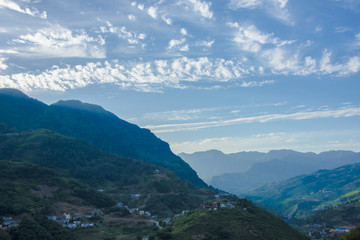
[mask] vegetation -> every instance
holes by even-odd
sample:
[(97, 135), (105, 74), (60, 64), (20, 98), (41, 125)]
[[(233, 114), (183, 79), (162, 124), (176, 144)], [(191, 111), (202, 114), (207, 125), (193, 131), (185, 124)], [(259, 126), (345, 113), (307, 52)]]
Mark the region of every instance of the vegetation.
[(360, 212), (360, 204), (359, 200), (354, 200), (347, 203), (340, 205), (336, 207), (331, 207), (317, 213), (308, 220), (307, 221), (308, 224), (324, 224), (324, 223), (328, 226), (332, 228), (339, 226), (345, 226), (360, 225), (360, 218), (359, 220)]
[(285, 215), (301, 219), (305, 219), (311, 216), (318, 211), (340, 205), (352, 200), (360, 199), (360, 195), (359, 191), (360, 187), (360, 163), (356, 164), (352, 164), (331, 170), (321, 170), (309, 175), (303, 175), (280, 182), (269, 184), (255, 190), (249, 193), (248, 197), (257, 203), (268, 206)]
[(196, 186), (207, 187), (207, 185), (200, 179), (192, 168), (180, 158), (171, 152), (168, 144), (159, 139), (147, 129), (142, 129), (135, 125), (122, 120), (111, 113), (106, 111), (99, 106), (83, 103), (76, 101), (61, 101), (55, 104), (49, 106), (36, 100), (30, 98), (16, 90), (0, 89), (0, 122), (3, 122), (9, 126), (21, 130), (32, 130), (42, 128), (49, 129), (64, 135), (82, 139), (102, 150), (121, 156), (134, 159), (142, 160), (155, 165), (167, 168), (175, 172), (179, 177), (188, 181)]
[[(70, 195), (74, 197), (82, 199), (88, 204), (97, 208), (111, 207), (115, 205), (115, 200), (133, 207), (141, 206), (145, 209), (150, 210), (153, 214), (169, 216), (182, 210), (194, 208), (207, 199), (214, 197), (215, 191), (208, 189), (199, 189), (185, 181), (180, 180), (177, 176), (168, 170), (151, 165), (144, 162), (120, 157), (101, 151), (84, 141), (60, 135), (45, 129), (40, 129), (32, 131), (0, 134), (0, 163), (3, 181), (1, 182), (2, 190), (5, 194), (0, 201), (0, 209), (4, 212), (16, 214), (23, 212), (33, 204), (33, 209), (37, 207), (36, 199), (29, 204), (18, 197), (28, 192), (31, 187), (35, 189), (42, 185), (59, 189), (53, 195), (63, 199)], [(22, 183), (28, 179), (33, 181), (32, 186)], [(129, 197), (135, 193), (141, 195), (139, 199)], [(105, 192), (98, 192), (97, 189), (103, 189)], [(37, 198), (35, 195), (25, 199)], [(5, 206), (1, 205), (3, 203), (9, 203)]]
[(217, 210), (197, 210), (193, 213), (182, 216), (175, 221), (171, 228), (166, 228), (157, 235), (161, 239), (231, 239), (245, 239), (249, 240), (256, 239), (275, 239), (279, 240), (284, 239), (288, 240), (295, 239), (307, 239), (280, 219), (275, 217), (267, 212), (260, 209), (250, 202), (244, 199), (239, 199), (234, 208), (230, 209), (221, 208)]
[(360, 239), (360, 225), (358, 226), (340, 238), (340, 240), (356, 240)]
[(95, 207), (107, 207), (115, 205), (115, 201), (110, 197), (104, 194), (100, 193), (86, 185), (74, 179), (60, 177), (57, 173), (52, 170), (29, 163), (17, 163), (5, 161), (0, 161), (0, 190), (1, 194), (0, 201), (0, 216), (12, 215), (31, 214), (39, 213), (44, 214), (49, 214), (55, 211), (54, 204), (58, 202), (70, 201), (74, 197), (81, 199), (81, 203), (87, 205), (91, 205)]
[(23, 217), (21, 222), (17, 228), (12, 228), (10, 231), (11, 240), (61, 240), (66, 239), (71, 240), (75, 239), (71, 231), (54, 222), (49, 220), (43, 216), (36, 216), (34, 217), (28, 216)]

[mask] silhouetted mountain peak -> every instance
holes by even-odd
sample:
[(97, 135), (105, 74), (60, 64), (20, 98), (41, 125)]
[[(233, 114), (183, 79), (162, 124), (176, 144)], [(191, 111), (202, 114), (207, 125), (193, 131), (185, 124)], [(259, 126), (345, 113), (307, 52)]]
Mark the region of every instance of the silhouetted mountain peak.
[(105, 110), (101, 106), (81, 102), (76, 100), (64, 101), (60, 101), (49, 106), (32, 98), (25, 99), (12, 97), (4, 94), (0, 94), (0, 121), (6, 124), (10, 127), (15, 128), (21, 131), (45, 128), (67, 136), (79, 138), (88, 142), (104, 151), (116, 154), (119, 156), (140, 160), (172, 170), (180, 177), (188, 181), (197, 186), (206, 187), (208, 186), (199, 178), (194, 170), (185, 162), (179, 157), (172, 153), (168, 144), (155, 136), (151, 131), (125, 121), (119, 118), (114, 114)]
[(22, 92), (16, 89), (8, 88), (3, 88), (1, 89), (0, 90), (0, 94), (7, 95), (20, 98), (30, 99), (31, 98)]
[(56, 106), (58, 106), (76, 109), (79, 110), (83, 110), (91, 112), (102, 113), (107, 114), (111, 114), (111, 113), (107, 111), (102, 107), (98, 105), (86, 103), (82, 102), (78, 100), (61, 100), (51, 105)]

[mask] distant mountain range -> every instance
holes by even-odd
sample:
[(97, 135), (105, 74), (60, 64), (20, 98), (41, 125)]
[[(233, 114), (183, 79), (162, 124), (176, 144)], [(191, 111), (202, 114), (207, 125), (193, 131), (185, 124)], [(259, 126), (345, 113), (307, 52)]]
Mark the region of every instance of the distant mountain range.
[(360, 200), (360, 163), (343, 166), (332, 170), (320, 170), (311, 174), (299, 176), (283, 181), (267, 184), (248, 193), (247, 198), (255, 202), (272, 208), (285, 215), (301, 219), (305, 219), (317, 212), (324, 209), (335, 207), (350, 201)]
[(89, 104), (74, 100), (66, 101), (60, 101), (49, 106), (37, 100), (31, 98), (19, 91), (14, 89), (0, 89), (0, 121), (11, 127), (15, 128), (21, 131), (42, 128), (49, 129), (64, 135), (82, 139), (105, 151), (121, 156), (140, 160), (163, 167), (167, 168), (173, 171), (181, 178), (188, 181), (196, 186), (207, 187), (207, 185), (198, 177), (196, 172), (185, 162), (179, 157), (172, 153), (167, 143), (159, 139), (147, 129), (143, 129), (135, 125), (122, 120), (113, 114), (96, 105)]
[[(317, 154), (315, 153), (303, 153), (290, 150), (272, 150), (267, 153), (255, 152), (242, 152), (230, 154), (225, 154), (219, 151), (211, 150), (212, 151), (199, 152), (192, 154), (180, 154), (180, 156), (192, 166), (198, 172), (200, 176), (207, 180), (212, 186), (229, 192), (235, 194), (242, 195), (251, 190), (259, 187), (267, 183), (283, 180), (303, 174), (308, 174), (321, 169), (332, 169), (344, 165), (360, 162), (360, 153), (348, 151), (330, 151)], [(213, 175), (219, 173), (218, 177)], [(208, 180), (212, 176), (211, 182)]]
[(229, 154), (225, 154), (218, 150), (209, 150), (207, 151), (197, 152), (190, 154), (184, 153), (180, 153), (179, 156), (191, 166), (205, 182), (210, 183), (212, 178), (212, 177), (221, 175), (225, 173), (237, 173), (242, 172), (246, 170), (251, 167), (254, 163), (258, 162), (262, 162), (267, 160), (267, 154), (259, 152), (242, 152)]

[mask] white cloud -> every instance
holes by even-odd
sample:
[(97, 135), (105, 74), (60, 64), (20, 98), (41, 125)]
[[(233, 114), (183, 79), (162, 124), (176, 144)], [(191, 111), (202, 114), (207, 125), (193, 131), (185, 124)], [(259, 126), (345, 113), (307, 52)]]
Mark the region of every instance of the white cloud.
[(237, 30), (234, 35), (233, 41), (237, 43), (241, 49), (245, 51), (256, 52), (260, 51), (262, 45), (269, 43), (269, 39), (271, 38), (271, 34), (264, 34), (259, 31), (254, 25), (246, 26), (241, 26), (237, 23), (228, 23), (229, 26), (236, 29)]
[(288, 0), (231, 0), (229, 4), (229, 8), (233, 10), (236, 10), (244, 8), (251, 9), (261, 9), (274, 18), (278, 19), (290, 25), (294, 25), (294, 23), (286, 7), (287, 7)]
[(240, 78), (246, 71), (241, 66), (240, 62), (236, 62), (222, 59), (210, 59), (205, 57), (194, 59), (183, 57), (170, 60), (157, 60), (149, 62), (121, 65), (117, 61), (100, 63), (101, 62), (90, 63), (83, 65), (77, 65), (73, 67), (68, 66), (64, 68), (60, 68), (56, 66), (41, 73), (22, 73), (0, 76), (0, 87), (6, 87), (17, 88), (26, 91), (37, 89), (43, 89), (63, 91), (70, 89), (80, 88), (93, 84), (103, 84), (108, 83), (115, 84), (125, 89), (134, 89), (140, 91), (158, 91), (168, 87), (173, 88), (186, 88), (188, 83), (201, 81), (215, 84), (219, 82), (225, 82), (234, 79)]
[(83, 30), (73, 32), (73, 31), (59, 25), (55, 25), (51, 27), (41, 29), (32, 34), (21, 35), (18, 39), (14, 39), (11, 43), (17, 44), (21, 50), (17, 50), (24, 55), (47, 57), (80, 57), (101, 58), (105, 58), (105, 51), (102, 47), (104, 41), (99, 35), (97, 38), (91, 37)]
[(15, 11), (35, 17), (39, 17), (45, 19), (47, 18), (47, 12), (45, 11), (44, 10), (41, 14), (38, 9), (34, 8), (21, 8), (18, 4), (13, 1), (9, 0), (0, 0), (0, 8), (6, 8)]
[(324, 74), (336, 74), (341, 76), (348, 75), (354, 73), (356, 73), (360, 71), (360, 57), (357, 56), (351, 57), (349, 59), (346, 63), (342, 64), (332, 64), (331, 61), (331, 57), (332, 53), (327, 50), (325, 50), (324, 49), (322, 58), (320, 61), (320, 69), (318, 70)]
[(273, 38), (273, 33), (269, 34), (266, 34), (257, 29), (255, 25), (241, 25), (236, 22), (230, 22), (226, 24), (230, 27), (235, 29), (233, 41), (237, 43), (241, 50), (252, 52), (256, 53), (260, 51), (263, 45), (270, 44), (276, 46), (280, 46), (289, 45), (295, 42), (293, 41), (282, 41), (277, 38)]
[(156, 19), (157, 17), (157, 8), (152, 6), (148, 9), (148, 13), (152, 18)]
[(6, 58), (0, 57), (0, 71), (3, 70), (7, 69), (8, 67), (8, 65), (4, 62), (8, 59)]
[(231, 0), (229, 4), (230, 8), (235, 10), (241, 8), (248, 8), (253, 9), (251, 8), (256, 8), (263, 4), (263, 0)]
[(213, 13), (211, 10), (211, 2), (209, 2), (198, 0), (184, 0), (181, 2), (187, 5), (192, 7), (191, 8), (194, 12), (199, 13), (202, 17), (210, 19), (214, 18), (213, 17)]
[(323, 27), (321, 26), (316, 26), (315, 28), (315, 32), (321, 32), (323, 29)]
[[(274, 73), (288, 74), (293, 73), (299, 74), (302, 75), (299, 69), (300, 69), (298, 57), (297, 55), (285, 50), (281, 48), (273, 48), (275, 49), (271, 49), (264, 51), (262, 55), (265, 60), (269, 65)], [(309, 58), (307, 62), (311, 62)]]
[(229, 4), (229, 7), (232, 9), (236, 10), (240, 8), (248, 8), (252, 9), (257, 8), (262, 8), (267, 6), (270, 4), (275, 7), (282, 9), (286, 7), (288, 0), (231, 0)]
[(181, 28), (180, 33), (185, 36), (187, 35), (187, 30), (185, 28)]
[(173, 39), (169, 41), (169, 44), (168, 49), (173, 49), (177, 47), (178, 47), (184, 43), (185, 43), (186, 39), (182, 38), (184, 39), (177, 40), (179, 39)]
[(172, 151), (176, 153), (185, 152), (190, 153), (198, 151), (205, 151), (211, 149), (217, 149), (222, 151), (225, 153), (233, 153), (243, 151), (256, 151), (267, 152), (276, 149), (291, 149), (306, 152), (319, 152), (337, 149), (345, 150), (360, 151), (360, 133), (358, 129), (347, 131), (335, 131), (329, 130), (325, 131), (299, 132), (271, 132), (260, 134), (256, 134), (238, 137), (222, 137), (201, 139), (192, 141), (170, 143)]
[[(181, 88), (196, 87), (206, 82), (207, 89), (217, 88), (225, 83), (232, 86), (243, 87), (261, 87), (275, 82), (273, 80), (261, 81), (245, 81), (241, 79), (259, 74), (256, 68), (248, 65), (247, 59), (236, 59), (228, 60), (220, 58), (210, 58), (206, 57), (196, 58), (181, 57), (165, 60), (156, 60), (138, 63), (132, 62), (126, 62), (120, 65), (118, 61), (92, 62), (83, 65), (69, 66), (62, 68), (55, 66), (40, 73), (22, 73), (7, 75), (0, 75), (0, 87), (17, 88), (26, 91), (37, 89), (43, 89), (63, 91), (83, 87), (94, 84), (114, 84), (125, 89), (132, 89), (140, 91), (162, 91), (167, 88)], [(353, 57), (343, 64), (331, 64), (329, 53), (325, 54), (320, 64), (310, 57), (301, 62), (298, 57), (288, 62), (283, 57), (281, 52), (269, 57), (268, 68), (277, 74), (290, 75), (307, 75), (311, 74), (341, 76), (360, 71), (360, 57)], [(226, 122), (211, 122), (197, 123), (187, 126), (157, 126), (154, 130), (163, 132), (170, 131), (179, 131), (183, 129), (192, 128), (196, 129), (250, 121), (264, 122), (269, 121), (277, 117), (281, 119), (290, 118), (299, 118), (299, 115), (280, 116), (276, 115), (263, 116), (237, 119)], [(182, 39), (169, 44), (173, 49), (187, 51), (188, 47)], [(332, 112), (321, 112), (335, 116), (338, 111)], [(308, 116), (311, 114), (305, 111), (304, 116)], [(3, 59), (2, 64), (6, 65)]]
[(172, 25), (172, 20), (169, 18), (165, 18), (167, 17), (162, 16), (162, 20), (167, 24), (170, 25)]
[(180, 51), (186, 52), (190, 50), (188, 45), (187, 44), (179, 48)]
[(128, 31), (125, 26), (120, 27), (116, 27), (112, 25), (109, 21), (107, 21), (105, 26), (100, 27), (101, 32), (103, 33), (107, 33), (116, 34), (119, 38), (127, 40), (128, 43), (132, 45), (140, 44), (143, 45), (143, 40), (145, 39), (147, 35), (144, 33), (137, 33)]
[(156, 112), (151, 113), (147, 113), (142, 116), (142, 119), (159, 121), (185, 121), (197, 119), (202, 115), (205, 113), (212, 112), (218, 110), (215, 108), (195, 108), (191, 109), (177, 110), (172, 111)]
[(282, 48), (274, 48), (263, 51), (261, 55), (265, 64), (267, 64), (272, 73), (276, 74), (287, 75), (304, 76), (313, 75), (322, 75), (345, 76), (356, 73), (360, 72), (360, 57), (356, 56), (348, 57), (348, 60), (343, 63), (332, 63), (331, 58), (332, 54), (329, 50), (324, 50), (321, 59), (317, 60), (310, 56), (306, 56), (303, 60), (297, 53), (291, 50), (287, 50)]
[(208, 41), (202, 40), (198, 41), (195, 43), (195, 46), (200, 46), (204, 47), (211, 48), (212, 46), (215, 42), (215, 40)]
[(138, 4), (138, 9), (142, 11), (144, 10), (144, 4)]
[(275, 83), (275, 81), (273, 80), (267, 80), (265, 81), (258, 82), (256, 81), (242, 82), (240, 86), (243, 87), (262, 87), (262, 86)]
[(336, 27), (335, 29), (335, 33), (342, 33), (352, 31), (352, 28), (351, 28), (347, 26), (339, 26), (341, 27)]
[(18, 54), (19, 52), (15, 50), (9, 49), (0, 49), (0, 54)]
[(128, 15), (128, 19), (132, 21), (136, 21), (136, 17), (134, 15), (130, 14)]
[(273, 121), (296, 120), (316, 119), (323, 118), (332, 118), (351, 117), (360, 116), (360, 108), (351, 107), (345, 108), (333, 110), (324, 110), (308, 112), (304, 111), (290, 114), (273, 114), (245, 117), (238, 118), (227, 120), (218, 121), (202, 122), (188, 123), (174, 124), (170, 124), (151, 126), (143, 126), (152, 130), (153, 132), (158, 133), (176, 132), (185, 131), (193, 131), (201, 129), (234, 125), (242, 124), (257, 123), (264, 123)]

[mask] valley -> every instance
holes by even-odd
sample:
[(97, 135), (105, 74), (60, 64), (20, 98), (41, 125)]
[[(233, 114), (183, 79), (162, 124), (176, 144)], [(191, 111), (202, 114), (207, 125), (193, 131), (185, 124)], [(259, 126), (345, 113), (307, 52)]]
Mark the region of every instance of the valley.
[[(236, 163), (240, 166), (232, 170), (245, 172), (268, 168), (268, 178), (263, 173), (260, 183), (269, 180), (268, 184), (239, 195), (237, 191), (228, 193), (226, 187), (210, 187), (196, 173), (189, 164), (173, 154), (166, 143), (157, 138), (149, 131), (123, 121), (100, 107), (76, 101), (61, 101), (54, 105), (48, 106), (15, 90), (1, 91), (0, 157), (1, 185), (0, 211), (2, 229), (0, 237), (4, 239), (25, 239), (25, 235), (34, 235), (38, 239), (100, 239), (235, 239), (241, 237), (247, 239), (303, 239), (326, 232), (326, 240), (334, 236), (331, 231), (340, 225), (357, 225), (359, 192), (359, 171), (358, 154), (347, 151), (336, 151), (317, 154), (309, 153), (305, 154), (288, 150), (280, 150), (267, 153), (240, 153), (227, 156), (218, 151), (206, 152), (208, 157), (215, 153), (219, 158), (214, 157), (208, 170), (222, 164), (226, 167), (217, 169), (224, 172), (228, 166)], [(269, 174), (279, 174), (269, 170), (289, 165), (293, 161), (303, 163), (295, 165), (298, 171), (288, 171), (289, 175), (283, 175), (280, 179), (322, 166), (325, 161), (332, 167), (343, 163), (352, 163), (333, 170), (324, 170), (277, 182)], [(205, 163), (208, 158), (197, 152), (198, 160), (193, 155), (193, 162)], [(233, 185), (238, 190), (242, 186), (233, 180)], [(255, 182), (255, 178), (247, 177), (247, 183)], [(25, 113), (19, 118), (18, 112)], [(341, 215), (342, 210), (349, 213)], [(328, 213), (332, 208), (334, 213)]]

